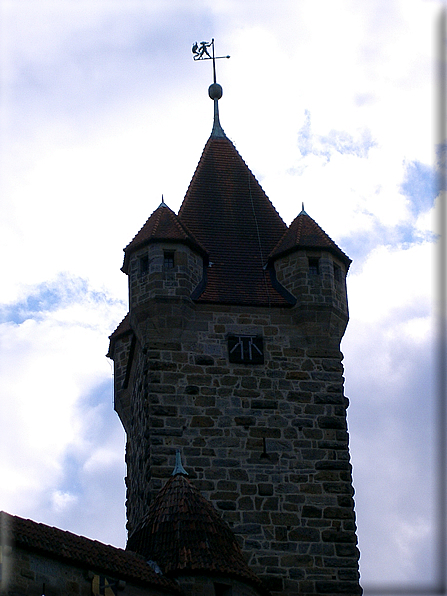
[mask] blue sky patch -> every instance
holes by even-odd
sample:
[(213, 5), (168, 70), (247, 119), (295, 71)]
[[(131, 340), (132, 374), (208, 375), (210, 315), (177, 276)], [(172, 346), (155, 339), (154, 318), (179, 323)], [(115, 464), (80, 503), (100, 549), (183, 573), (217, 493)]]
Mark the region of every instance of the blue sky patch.
[(305, 121), (298, 134), (298, 147), (303, 157), (312, 154), (319, 156), (325, 157), (328, 163), (335, 152), (345, 155), (353, 155), (362, 158), (368, 157), (369, 150), (378, 144), (373, 139), (371, 133), (368, 129), (364, 129), (356, 140), (352, 135), (345, 131), (332, 130), (325, 136), (313, 134), (311, 130), (311, 119), (309, 110), (305, 110)]
[(0, 305), (0, 323), (11, 322), (16, 324), (20, 324), (29, 319), (39, 319), (45, 314), (52, 312), (71, 304), (78, 302), (87, 296), (95, 302), (110, 302), (110, 299), (104, 293), (95, 291), (90, 288), (87, 280), (76, 277), (70, 277), (64, 274), (60, 274), (56, 280), (45, 282), (34, 287), (26, 298), (12, 304), (6, 304)]
[(425, 212), (432, 208), (437, 194), (436, 176), (433, 168), (419, 161), (412, 161), (406, 165), (405, 177), (400, 187), (400, 192), (409, 199), (411, 212), (416, 216), (421, 213)]

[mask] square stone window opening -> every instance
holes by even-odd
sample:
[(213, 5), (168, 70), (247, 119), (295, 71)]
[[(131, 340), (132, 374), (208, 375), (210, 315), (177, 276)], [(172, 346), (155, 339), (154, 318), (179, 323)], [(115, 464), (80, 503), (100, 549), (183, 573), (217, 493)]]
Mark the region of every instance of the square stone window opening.
[(164, 254), (163, 266), (165, 270), (169, 270), (174, 268), (175, 264), (175, 251), (171, 250), (166, 250), (165, 249)]

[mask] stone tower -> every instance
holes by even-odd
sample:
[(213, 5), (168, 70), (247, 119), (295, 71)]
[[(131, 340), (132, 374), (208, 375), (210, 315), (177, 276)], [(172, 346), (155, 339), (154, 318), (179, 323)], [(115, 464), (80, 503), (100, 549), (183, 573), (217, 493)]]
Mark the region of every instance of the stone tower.
[(214, 125), (177, 216), (163, 201), (126, 248), (123, 269), (129, 280), (129, 313), (111, 337), (109, 355), (114, 361), (115, 408), (127, 433), (127, 509), (129, 540), (148, 510), (149, 505), (172, 471), (177, 448), (182, 452), (183, 463), (195, 485), (214, 506), (237, 535), (251, 569), (266, 582), (273, 594), (360, 594), (356, 531), (346, 415), (348, 401), (343, 392), (343, 370), (340, 344), (348, 319), (345, 278), (351, 261), (303, 209), (288, 228), (221, 127), (218, 112), (218, 93), (209, 93), (214, 101)]

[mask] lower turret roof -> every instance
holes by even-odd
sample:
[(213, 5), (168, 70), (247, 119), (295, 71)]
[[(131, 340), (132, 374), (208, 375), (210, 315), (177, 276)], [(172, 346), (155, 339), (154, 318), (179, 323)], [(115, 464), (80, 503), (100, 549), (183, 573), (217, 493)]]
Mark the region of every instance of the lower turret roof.
[(203, 575), (222, 575), (243, 581), (257, 588), (260, 594), (268, 596), (269, 592), (263, 585), (261, 581), (249, 568), (233, 533), (229, 526), (225, 523), (210, 502), (206, 500), (188, 479), (181, 473), (170, 478), (151, 503), (147, 514), (128, 540), (127, 549), (138, 553), (159, 566), (165, 575), (173, 577), (186, 574)]

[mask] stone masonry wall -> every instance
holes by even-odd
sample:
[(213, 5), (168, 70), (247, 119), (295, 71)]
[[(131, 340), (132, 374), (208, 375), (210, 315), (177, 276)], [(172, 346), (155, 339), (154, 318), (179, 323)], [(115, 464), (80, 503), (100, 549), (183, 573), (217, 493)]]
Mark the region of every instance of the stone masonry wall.
[[(171, 296), (189, 296), (202, 279), (203, 273), (203, 259), (186, 245), (181, 243), (172, 243), (167, 242), (150, 244), (132, 254), (129, 269), (129, 298), (130, 308), (135, 308), (153, 297), (162, 295)], [(173, 269), (166, 270), (164, 264), (164, 251), (174, 252), (174, 265)]]
[[(300, 250), (279, 259), (275, 263), (276, 276), (279, 282), (296, 297), (299, 305), (313, 305), (322, 304), (331, 305), (347, 315), (346, 274), (345, 265), (328, 252), (314, 249), (315, 250)], [(309, 266), (309, 259), (318, 260), (319, 274), (311, 274)]]
[[(234, 596), (259, 596), (259, 592), (255, 588), (234, 579), (216, 576), (211, 577), (190, 575), (175, 577), (183, 591), (185, 596), (216, 596), (217, 593), (224, 595), (226, 594)], [(220, 589), (216, 588), (216, 584), (220, 585)]]
[[(197, 487), (212, 502), (237, 534), (249, 563), (255, 572), (265, 577), (274, 594), (359, 594), (358, 557), (346, 418), (347, 399), (343, 395), (343, 370), (339, 348), (341, 335), (333, 336), (332, 329), (344, 331), (346, 320), (341, 312), (328, 305), (304, 314), (300, 309), (272, 309), (195, 305), (183, 306), (175, 300), (154, 299), (148, 309), (151, 314), (136, 330), (139, 341), (136, 348), (127, 449), (128, 526), (130, 533), (146, 510), (150, 497), (157, 493), (172, 472), (176, 449), (181, 448), (184, 466)], [(264, 341), (265, 363), (257, 365), (229, 363), (227, 341), (229, 334), (260, 335)], [(181, 327), (169, 324), (175, 316), (182, 321)]]
[[(96, 571), (74, 566), (52, 558), (16, 547), (3, 547), (2, 548), (0, 583), (0, 596), (46, 596), (91, 596), (93, 577)], [(166, 596), (166, 592), (153, 587), (141, 587), (127, 582), (123, 582), (118, 593), (124, 596)]]

